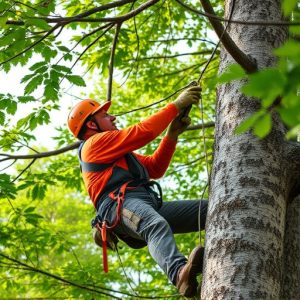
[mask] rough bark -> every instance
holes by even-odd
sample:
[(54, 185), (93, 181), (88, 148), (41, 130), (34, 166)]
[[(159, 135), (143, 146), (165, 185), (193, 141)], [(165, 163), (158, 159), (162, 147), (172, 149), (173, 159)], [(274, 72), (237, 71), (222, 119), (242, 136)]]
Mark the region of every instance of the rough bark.
[(299, 299), (300, 291), (300, 195), (299, 195), (288, 204), (286, 216), (286, 224), (284, 246), (284, 258), (282, 286), (281, 295), (280, 299)]
[[(242, 82), (235, 82), (218, 87), (217, 98), (214, 160), (210, 186), (210, 197), (208, 214), (206, 226), (206, 240), (205, 267), (203, 279), (201, 299), (279, 299), (281, 284), (283, 246), (286, 204), (291, 185), (291, 181), (284, 156), (284, 128), (275, 115), (273, 119), (274, 129), (265, 140), (259, 140), (250, 133), (235, 135), (234, 130), (245, 118), (259, 108), (259, 102), (242, 95), (239, 90)], [(285, 29), (277, 27), (247, 26), (232, 24), (229, 29), (229, 33), (239, 48), (256, 60), (260, 69), (273, 64), (275, 60), (272, 54), (272, 49), (279, 46), (286, 38)], [(233, 18), (245, 20), (254, 19), (281, 20), (280, 1), (272, 0), (267, 1), (249, 0), (236, 1)], [(221, 55), (220, 72), (235, 61), (223, 48)], [(225, 11), (227, 16), (231, 6), (231, 0), (227, 0), (225, 4)]]

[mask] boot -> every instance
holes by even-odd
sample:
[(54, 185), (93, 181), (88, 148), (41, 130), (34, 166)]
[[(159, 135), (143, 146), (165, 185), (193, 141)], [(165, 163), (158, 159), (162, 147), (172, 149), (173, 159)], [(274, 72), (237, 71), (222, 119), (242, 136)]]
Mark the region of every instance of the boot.
[(189, 257), (187, 262), (184, 266), (180, 268), (178, 272), (176, 286), (178, 289), (180, 294), (188, 298), (192, 298), (196, 295), (198, 283), (196, 278), (198, 274), (202, 273), (203, 263), (204, 252), (204, 248), (200, 246), (196, 246), (198, 247), (194, 248)]

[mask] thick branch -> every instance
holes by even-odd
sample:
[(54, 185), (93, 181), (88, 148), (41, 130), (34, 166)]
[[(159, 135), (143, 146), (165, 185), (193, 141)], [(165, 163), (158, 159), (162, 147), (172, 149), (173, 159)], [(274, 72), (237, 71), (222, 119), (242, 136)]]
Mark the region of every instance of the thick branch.
[[(153, 5), (157, 3), (160, 0), (150, 0), (140, 6), (136, 9), (124, 15), (116, 17), (100, 18), (86, 18), (84, 17), (90, 15), (95, 12), (90, 13), (93, 10), (71, 17), (55, 17), (57, 18), (42, 17), (34, 18), (38, 19), (42, 19), (48, 23), (61, 23), (68, 24), (74, 22), (87, 22), (91, 23), (98, 22), (96, 23), (103, 22), (111, 22), (116, 23), (123, 22), (134, 17), (144, 10)], [(23, 25), (26, 23), (23, 21), (17, 21), (9, 20), (5, 23), (7, 24), (14, 25)], [(97, 12), (106, 9), (99, 9), (104, 7), (103, 5), (102, 7), (96, 8)], [(133, 1), (131, 1), (125, 1), (123, 2), (129, 3)], [(19, 22), (24, 22), (22, 23)]]
[(26, 155), (18, 155), (0, 154), (0, 156), (5, 156), (5, 158), (1, 159), (0, 162), (1, 162), (13, 159), (28, 159), (41, 158), (53, 156), (78, 148), (80, 144), (80, 142), (79, 141), (67, 146), (60, 149), (51, 151), (38, 153)]
[[(61, 17), (57, 18), (41, 17), (32, 17), (38, 19), (42, 19), (49, 23), (58, 23), (65, 22), (69, 23), (71, 22), (78, 21), (78, 19), (82, 19), (87, 17), (98, 12), (111, 9), (111, 8), (115, 8), (126, 4), (134, 2), (136, 0), (121, 0), (109, 3), (108, 3), (98, 7), (93, 8), (82, 13), (71, 17)], [(23, 21), (18, 20), (18, 21), (9, 20), (5, 23), (8, 25), (23, 25), (26, 23)]]
[(187, 5), (180, 0), (176, 0), (180, 5), (184, 7), (190, 11), (202, 16), (210, 18), (224, 22), (228, 22), (238, 24), (245, 25), (266, 26), (299, 26), (300, 22), (295, 22), (277, 21), (273, 21), (257, 20), (253, 21), (251, 20), (247, 21), (241, 20), (234, 20), (236, 19), (231, 20), (226, 18), (220, 17), (214, 14), (205, 13)]
[[(35, 159), (48, 157), (53, 156), (64, 153), (68, 151), (73, 150), (79, 147), (80, 143), (80, 141), (74, 143), (60, 149), (45, 152), (41, 152), (33, 154), (21, 155), (12, 155), (8, 154), (0, 153), (0, 156), (4, 156), (5, 158), (0, 159), (0, 163), (1, 162), (9, 160), (26, 159)], [(193, 130), (197, 130), (203, 128), (207, 128), (214, 127), (216, 123), (212, 122), (206, 122), (208, 123), (193, 125), (194, 126), (189, 126), (186, 130), (190, 131)], [(155, 104), (150, 105), (151, 106)]]
[[(237, 63), (241, 65), (246, 72), (251, 73), (257, 71), (257, 67), (256, 63), (251, 60), (248, 55), (243, 52), (235, 43), (231, 38), (224, 28), (220, 21), (217, 20), (213, 18), (209, 17), (209, 19), (216, 33), (220, 39), (225, 48)], [(206, 13), (208, 13), (211, 15), (215, 15), (215, 13), (212, 6), (211, 5), (209, 0), (200, 0), (203, 7)]]

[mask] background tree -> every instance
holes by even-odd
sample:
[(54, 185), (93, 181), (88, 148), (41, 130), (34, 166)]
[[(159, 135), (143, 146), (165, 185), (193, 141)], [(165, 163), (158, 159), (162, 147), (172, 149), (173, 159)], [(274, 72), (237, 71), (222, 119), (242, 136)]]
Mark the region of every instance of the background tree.
[[(65, 107), (67, 97), (77, 98), (113, 99), (113, 109), (124, 126), (136, 122), (164, 103), (176, 92), (187, 86), (191, 80), (199, 80), (203, 88), (203, 103), (191, 113), (195, 125), (181, 137), (172, 166), (161, 183), (164, 187), (166, 200), (207, 197), (207, 175), (212, 167), (209, 191), (210, 199), (206, 241), (205, 270), (203, 277), (202, 298), (295, 298), (299, 293), (299, 221), (299, 201), (295, 200), (298, 193), (298, 143), (285, 140), (286, 127), (290, 127), (289, 136), (297, 134), (299, 120), (299, 76), (300, 70), (298, 33), (299, 1), (283, 1), (284, 21), (282, 21), (280, 1), (207, 1), (184, 3), (180, 1), (146, 1), (120, 0), (113, 2), (63, 1), (2, 1), (0, 5), (1, 17), (0, 64), (4, 72), (17, 68), (28, 71), (21, 80), (24, 90), (13, 95), (3, 92), (0, 99), (0, 122), (2, 129), (0, 144), (2, 153), (0, 249), (3, 296), (41, 297), (110, 298), (154, 297), (175, 298), (176, 292), (149, 258), (146, 249), (134, 252), (124, 246), (120, 251), (128, 279), (124, 280), (116, 254), (111, 256), (111, 271), (108, 277), (102, 274), (99, 254), (92, 243), (89, 221), (93, 216), (93, 209), (82, 187), (75, 151), (68, 151), (78, 147), (64, 125), (59, 124), (53, 113)], [(57, 150), (49, 151), (40, 147), (36, 129), (46, 124), (56, 125)], [(179, 246), (185, 254), (197, 243), (195, 234), (177, 238)], [(220, 57), (216, 38), (211, 39), (211, 25), (223, 44)], [(219, 84), (216, 105), (214, 87), (219, 60)], [(70, 95), (70, 85), (78, 86), (82, 92), (78, 95)], [(151, 153), (158, 143), (154, 142), (143, 149), (143, 153)], [(88, 82), (95, 82), (94, 90), (90, 91)], [(288, 36), (286, 28), (290, 28), (290, 39), (282, 46)], [(215, 138), (212, 133), (215, 115), (216, 121)], [(11, 166), (21, 160), (15, 167), (16, 172), (11, 171)], [(212, 141), (215, 145), (212, 165)], [(276, 60), (272, 49), (280, 47), (276, 52)], [(29, 107), (30, 114), (21, 115)]]

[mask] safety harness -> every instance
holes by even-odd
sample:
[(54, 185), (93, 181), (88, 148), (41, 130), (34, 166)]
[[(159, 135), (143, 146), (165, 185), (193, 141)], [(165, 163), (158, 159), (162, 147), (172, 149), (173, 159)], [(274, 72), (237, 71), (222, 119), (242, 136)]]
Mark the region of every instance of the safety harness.
[[(82, 142), (79, 147), (78, 156), (79, 156), (81, 172), (102, 172), (107, 169), (113, 167), (112, 175), (108, 181), (104, 190), (98, 197), (97, 202), (108, 196), (112, 201), (116, 201), (116, 215), (114, 221), (110, 225), (106, 219), (102, 220), (97, 216), (92, 222), (92, 226), (96, 228), (101, 237), (103, 257), (103, 266), (104, 272), (108, 272), (107, 245), (108, 247), (108, 235), (107, 231), (112, 232), (115, 227), (120, 223), (121, 218), (122, 206), (125, 199), (126, 191), (134, 189), (140, 186), (145, 186), (148, 191), (150, 189), (156, 195), (158, 199), (162, 200), (162, 191), (160, 185), (156, 182), (149, 179), (149, 175), (146, 169), (138, 160), (133, 153), (127, 153), (125, 157), (128, 167), (128, 171), (116, 165), (115, 162), (106, 164), (102, 163), (96, 163), (84, 162), (81, 157), (81, 152), (84, 142)], [(146, 242), (142, 241), (124, 240), (126, 239), (120, 238), (133, 248), (140, 248), (146, 246)], [(110, 244), (109, 240), (109, 248), (114, 249), (115, 245)], [(156, 187), (158, 192), (153, 189)], [(113, 241), (118, 238), (114, 237)]]

